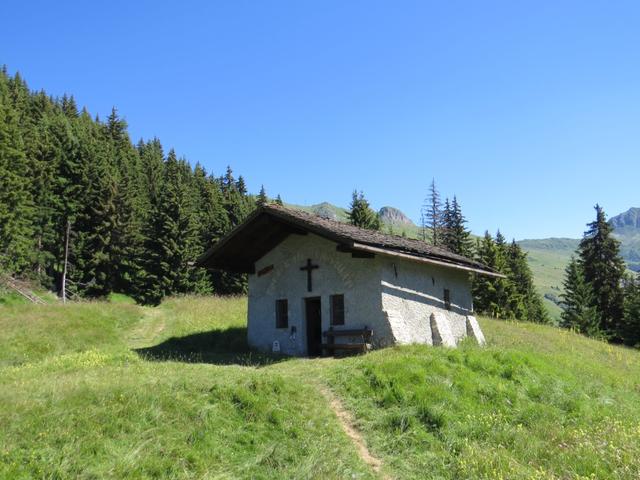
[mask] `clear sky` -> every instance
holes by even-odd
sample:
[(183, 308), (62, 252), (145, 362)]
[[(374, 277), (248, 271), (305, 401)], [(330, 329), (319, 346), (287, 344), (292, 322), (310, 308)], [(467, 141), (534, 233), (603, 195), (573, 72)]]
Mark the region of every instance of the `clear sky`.
[(133, 140), (158, 136), (166, 146), (220, 175), (228, 164), (245, 176), (250, 190), (256, 192), (263, 183), (271, 196), (280, 193), (286, 202), (309, 204), (324, 201), (347, 206), (353, 188), (362, 189), (374, 207), (397, 206), (416, 221), (429, 184), (434, 177), (443, 195), (457, 194), (474, 233), (500, 228), (509, 237), (580, 236), (598, 201), (611, 216), (640, 203), (640, 2), (588, 1), (318, 1), (132, 2), (5, 2), (0, 12), (0, 63), (24, 75), (32, 89), (44, 89), (53, 95), (74, 94), (79, 104), (104, 118), (115, 105), (128, 122)]

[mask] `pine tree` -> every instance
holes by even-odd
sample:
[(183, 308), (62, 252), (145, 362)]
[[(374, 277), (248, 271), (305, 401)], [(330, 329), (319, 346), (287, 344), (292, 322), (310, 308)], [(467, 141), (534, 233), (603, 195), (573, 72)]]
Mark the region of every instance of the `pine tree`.
[(267, 204), (269, 200), (267, 196), (266, 191), (264, 187), (264, 185), (262, 185), (258, 196), (256, 200), (256, 202), (258, 206), (262, 206)]
[(514, 240), (506, 247), (506, 269), (508, 273), (508, 300), (510, 316), (518, 320), (528, 321), (540, 323), (549, 323), (549, 318), (543, 304), (542, 299), (536, 290), (533, 280), (533, 275), (528, 263), (526, 254)]
[(127, 130), (127, 125), (114, 108), (104, 124), (84, 108), (80, 112), (73, 95), (54, 100), (43, 91), (32, 93), (18, 73), (11, 78), (4, 67), (0, 72), (0, 269), (9, 274), (34, 275), (46, 286), (61, 291), (69, 290), (84, 296), (105, 296), (115, 290), (127, 293), (143, 303), (158, 303), (165, 294), (194, 292), (240, 293), (246, 290), (246, 276), (225, 273), (218, 276), (190, 265), (210, 244), (246, 218), (256, 206), (255, 197), (248, 195), (243, 177), (234, 180), (231, 168), (220, 179), (209, 176), (199, 164), (193, 170), (186, 160), (178, 160), (173, 152), (165, 161), (159, 139), (132, 145)]
[(279, 193), (276, 198), (274, 203), (278, 205), (282, 206), (284, 205), (281, 197)]
[(160, 263), (160, 284), (164, 295), (189, 292), (193, 286), (193, 277), (190, 264), (197, 256), (197, 246), (196, 242), (197, 232), (192, 201), (188, 188), (188, 166), (183, 162), (177, 159), (175, 152), (171, 149), (166, 160), (163, 182), (164, 189), (160, 201), (159, 211), (160, 231), (159, 243), (161, 248)]
[(625, 344), (636, 347), (640, 346), (640, 273), (636, 279), (631, 278), (627, 279), (624, 291), (624, 319), (621, 331), (621, 336)]
[(448, 196), (445, 200), (441, 215), (442, 225), (441, 223), (440, 246), (441, 246), (455, 253), (454, 251), (455, 245), (455, 241), (453, 235), (453, 225), (454, 221), (453, 216), (453, 211)]
[(358, 193), (355, 189), (352, 195), (352, 199), (348, 216), (350, 224), (358, 227), (373, 230), (380, 230), (381, 224), (379, 216), (371, 208), (362, 191)]
[(76, 242), (74, 258), (75, 270), (74, 279), (77, 283), (76, 291), (91, 297), (104, 297), (113, 292), (117, 266), (114, 250), (116, 224), (118, 220), (117, 207), (117, 173), (112, 161), (112, 150), (102, 125), (92, 123), (89, 115), (81, 115), (80, 120), (81, 127), (78, 132), (80, 157), (84, 164), (91, 165), (86, 170), (87, 182), (83, 192), (83, 201), (75, 222)]
[(34, 232), (32, 223), (33, 205), (28, 185), (27, 164), (25, 149), (19, 127), (17, 112), (8, 106), (8, 95), (7, 87), (3, 81), (0, 85), (0, 271), (12, 272), (21, 271), (31, 263), (31, 253), (34, 249), (32, 236)]
[[(441, 232), (443, 220), (442, 217), (442, 206), (439, 193), (435, 183), (435, 179), (433, 179), (429, 189), (429, 194), (423, 206), (422, 219), (422, 236), (424, 241), (430, 240), (432, 244), (438, 246), (441, 242)], [(428, 231), (430, 231), (430, 237), (429, 239)]]
[(442, 217), (443, 221), (442, 230), (442, 246), (457, 254), (469, 257), (473, 255), (473, 243), (471, 239), (471, 233), (467, 230), (465, 224), (467, 223), (462, 213), (461, 208), (457, 200), (455, 195), (451, 203), (446, 199)]
[(112, 151), (116, 184), (116, 194), (115, 198), (116, 218), (114, 225), (112, 259), (116, 267), (113, 280), (113, 290), (120, 292), (134, 292), (141, 287), (137, 282), (143, 269), (142, 261), (144, 245), (142, 214), (144, 202), (142, 195), (142, 177), (140, 169), (140, 161), (138, 153), (131, 143), (127, 131), (126, 121), (118, 116), (117, 111), (113, 108), (106, 125)]
[(573, 256), (565, 271), (565, 278), (563, 284), (563, 292), (561, 296), (562, 302), (562, 310), (560, 326), (577, 331), (590, 336), (598, 336), (600, 332), (599, 325), (600, 319), (597, 311), (594, 305), (594, 295), (590, 285), (586, 281), (580, 264)]
[(158, 305), (165, 294), (165, 286), (163, 282), (164, 267), (162, 260), (164, 249), (161, 240), (164, 222), (161, 213), (164, 188), (164, 157), (162, 145), (158, 138), (144, 144), (139, 144), (138, 149), (140, 155), (143, 184), (147, 205), (145, 210), (146, 214), (143, 219), (143, 230), (145, 255), (143, 261), (144, 268), (140, 273), (140, 287), (136, 295), (136, 300), (144, 304)]
[(619, 243), (612, 235), (612, 227), (606, 220), (605, 214), (601, 206), (595, 205), (596, 220), (588, 224), (589, 229), (585, 233), (578, 250), (580, 265), (584, 274), (585, 281), (590, 285), (594, 295), (594, 306), (599, 314), (599, 329), (611, 336), (615, 340), (621, 341), (623, 312), (623, 294), (622, 285), (625, 269), (624, 263), (619, 254)]
[[(503, 278), (491, 277), (483, 275), (474, 275), (472, 286), (472, 290), (474, 301), (474, 310), (491, 316), (497, 318), (505, 318), (509, 316), (509, 311), (508, 300), (509, 296), (508, 291), (509, 286), (507, 280)], [(499, 246), (493, 239), (489, 233), (486, 231), (484, 237), (478, 242), (477, 251), (477, 260), (497, 272), (505, 273), (506, 269), (506, 262), (503, 254)]]
[(246, 186), (246, 184), (242, 175), (240, 175), (236, 184), (236, 187), (238, 191), (242, 196), (246, 196), (248, 193)]

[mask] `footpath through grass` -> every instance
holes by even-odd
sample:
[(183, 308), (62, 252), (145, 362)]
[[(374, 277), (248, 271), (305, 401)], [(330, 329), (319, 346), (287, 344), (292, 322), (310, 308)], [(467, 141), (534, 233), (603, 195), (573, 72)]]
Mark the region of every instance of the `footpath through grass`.
[(388, 349), (349, 359), (276, 359), (248, 352), (245, 340), (246, 298), (186, 298), (169, 300), (158, 308), (142, 308), (123, 301), (59, 306), (0, 306), (0, 478), (374, 478), (378, 475), (360, 459), (318, 387), (329, 386), (351, 413), (371, 453), (384, 462), (381, 475), (399, 478), (555, 478), (640, 479), (640, 353), (612, 346), (550, 327), (489, 320), (481, 322), (490, 345), (483, 349), (468, 342), (456, 350), (416, 346)]
[[(39, 307), (29, 306), (0, 307), (0, 478), (265, 478), (372, 478), (368, 467), (361, 462), (320, 393), (302, 381), (260, 368), (149, 359), (145, 348), (160, 344), (177, 345), (176, 357), (196, 361), (203, 342), (171, 342), (170, 337), (202, 334), (206, 339), (230, 328), (237, 333), (235, 343), (242, 343), (246, 299), (191, 298), (171, 300), (155, 310), (125, 304), (91, 303), (76, 305)], [(229, 363), (237, 356), (227, 353)], [(234, 348), (234, 344), (215, 347)]]

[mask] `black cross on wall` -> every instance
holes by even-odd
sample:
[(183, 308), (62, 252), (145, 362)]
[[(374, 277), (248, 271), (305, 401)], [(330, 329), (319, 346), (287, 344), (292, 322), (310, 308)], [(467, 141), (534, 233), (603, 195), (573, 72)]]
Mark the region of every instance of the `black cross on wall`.
[(317, 265), (313, 265), (311, 259), (307, 259), (307, 263), (306, 266), (300, 267), (301, 272), (302, 271), (306, 271), (307, 273), (307, 286), (308, 292), (312, 292), (312, 270), (317, 269), (320, 267)]

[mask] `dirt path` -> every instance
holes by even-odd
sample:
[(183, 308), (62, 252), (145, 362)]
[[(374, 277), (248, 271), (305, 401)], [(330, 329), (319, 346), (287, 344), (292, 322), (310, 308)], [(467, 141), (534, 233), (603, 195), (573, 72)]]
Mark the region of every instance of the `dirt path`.
[(131, 348), (137, 348), (149, 346), (150, 342), (153, 342), (162, 332), (166, 326), (163, 316), (163, 312), (156, 308), (146, 308), (144, 314), (139, 323), (131, 333), (128, 338), (129, 344)]
[(385, 480), (392, 480), (392, 477), (382, 473), (383, 462), (378, 458), (372, 455), (359, 431), (355, 427), (355, 422), (350, 412), (346, 410), (340, 400), (329, 388), (322, 384), (318, 384), (318, 389), (326, 399), (339, 421), (344, 431), (354, 444), (360, 458)]

